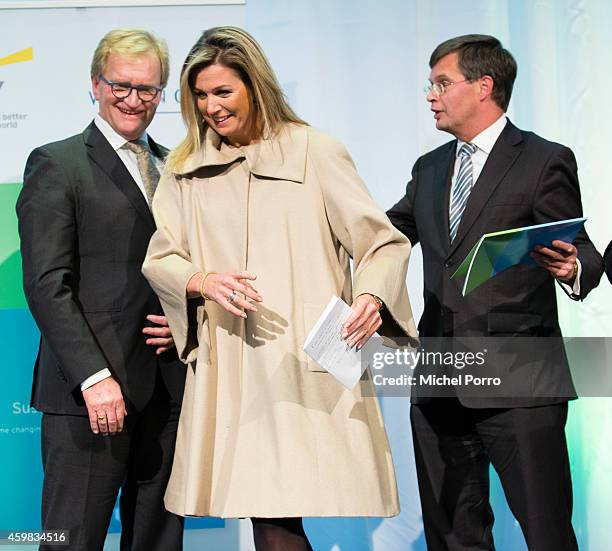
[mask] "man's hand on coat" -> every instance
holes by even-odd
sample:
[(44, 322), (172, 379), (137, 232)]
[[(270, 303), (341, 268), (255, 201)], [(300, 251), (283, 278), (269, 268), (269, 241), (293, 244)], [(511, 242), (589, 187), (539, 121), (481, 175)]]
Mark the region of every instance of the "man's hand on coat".
[(552, 243), (553, 248), (541, 246), (536, 246), (531, 255), (539, 265), (549, 271), (558, 280), (571, 286), (575, 279), (577, 271), (577, 250), (575, 246), (570, 243), (555, 239)]
[(359, 350), (382, 324), (382, 319), (379, 312), (380, 306), (379, 299), (370, 294), (361, 294), (356, 298), (351, 306), (353, 312), (344, 325), (342, 336), (350, 347), (356, 346)]
[(113, 377), (108, 377), (82, 391), (83, 397), (87, 408), (91, 428), (94, 434), (100, 433), (113, 435), (123, 431), (124, 419), (127, 414), (121, 389), (119, 385)]
[(155, 351), (156, 355), (160, 355), (170, 349), (175, 344), (168, 324), (166, 316), (150, 314), (146, 316), (147, 320), (158, 325), (158, 327), (154, 327), (148, 326), (143, 328), (142, 333), (150, 337), (145, 340), (146, 344), (152, 346), (157, 347)]

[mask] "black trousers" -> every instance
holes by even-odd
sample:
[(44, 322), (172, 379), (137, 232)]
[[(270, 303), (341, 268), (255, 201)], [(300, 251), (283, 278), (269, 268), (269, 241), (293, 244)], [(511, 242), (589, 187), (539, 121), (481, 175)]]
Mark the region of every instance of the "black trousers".
[(122, 528), (121, 551), (175, 551), (182, 550), (183, 519), (164, 510), (163, 499), (172, 464), (180, 406), (171, 399), (158, 375), (154, 396), (142, 411), (126, 416), (123, 432), (115, 436), (96, 435), (92, 433), (87, 416), (43, 414), (41, 431), (44, 475), (42, 506), (42, 530), (69, 530), (70, 545), (61, 547), (42, 545), (39, 550), (102, 551), (116, 498), (121, 488), (120, 511)]
[(578, 549), (571, 522), (572, 508), (572, 490), (565, 434), (567, 403), (529, 408), (495, 409), (468, 409), (455, 398), (437, 398), (424, 405), (412, 405), (411, 418), (419, 489), (428, 551), (494, 550), (492, 531), (494, 519), (489, 500), (489, 468), (492, 463), (500, 478), (510, 509), (520, 524), (530, 551), (569, 551)]

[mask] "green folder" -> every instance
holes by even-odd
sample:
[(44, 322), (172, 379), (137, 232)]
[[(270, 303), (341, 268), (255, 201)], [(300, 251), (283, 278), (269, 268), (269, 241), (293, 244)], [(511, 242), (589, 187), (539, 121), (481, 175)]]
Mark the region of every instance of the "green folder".
[(572, 219), (506, 230), (485, 234), (478, 241), (452, 276), (452, 278), (465, 277), (462, 290), (464, 296), (495, 275), (512, 266), (520, 264), (535, 264), (535, 260), (530, 255), (536, 245), (551, 247), (554, 240), (561, 240), (567, 242), (572, 242), (587, 218), (576, 218)]

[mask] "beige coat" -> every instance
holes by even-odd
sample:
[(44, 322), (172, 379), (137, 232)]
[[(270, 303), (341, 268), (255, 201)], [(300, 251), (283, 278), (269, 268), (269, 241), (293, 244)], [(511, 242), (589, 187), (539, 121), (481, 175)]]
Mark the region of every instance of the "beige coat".
[[(143, 270), (162, 302), (180, 355), (189, 366), (173, 468), (165, 500), (168, 509), (181, 515), (232, 517), (355, 516), (393, 516), (399, 509), (392, 459), (377, 399), (362, 396), (360, 385), (350, 392), (308, 358), (301, 349), (306, 336), (332, 295), (340, 295), (350, 304), (359, 293), (372, 293), (384, 300), (397, 336), (416, 335), (404, 281), (410, 245), (370, 197), (343, 145), (310, 127), (287, 125), (278, 138), (238, 149), (223, 145), (211, 130), (200, 153), (191, 158), (181, 174), (164, 174), (156, 193), (153, 208), (158, 229), (150, 244)], [(197, 323), (192, 302), (185, 298), (186, 283), (196, 271), (221, 271), (247, 270), (259, 276), (254, 284), (264, 298), (256, 314), (249, 313), (247, 320), (233, 316), (212, 301), (197, 307)], [(354, 258), (354, 274), (351, 282), (349, 257)]]

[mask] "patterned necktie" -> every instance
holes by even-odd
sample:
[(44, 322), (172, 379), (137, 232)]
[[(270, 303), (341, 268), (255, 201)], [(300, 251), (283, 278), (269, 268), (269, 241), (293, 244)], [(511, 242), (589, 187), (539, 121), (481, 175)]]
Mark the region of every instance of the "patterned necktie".
[(456, 236), (459, 225), (463, 214), (465, 210), (468, 199), (473, 186), (473, 169), (471, 155), (477, 151), (477, 146), (471, 143), (464, 143), (459, 151), (460, 164), (456, 181), (452, 191), (449, 213), (449, 217), (450, 239), (452, 243)]
[(155, 164), (150, 150), (148, 144), (141, 142), (133, 142), (129, 141), (122, 147), (136, 154), (137, 161), (137, 165), (144, 185), (145, 191), (149, 205), (151, 205), (152, 201), (160, 176), (159, 172)]

